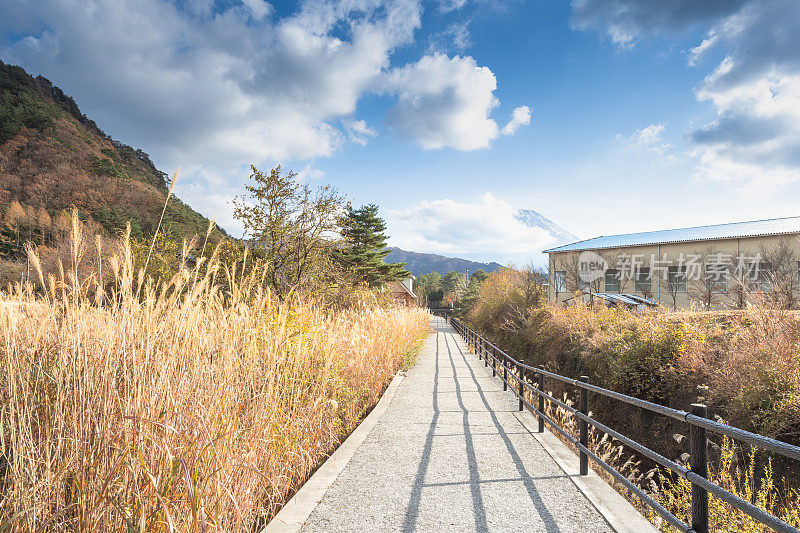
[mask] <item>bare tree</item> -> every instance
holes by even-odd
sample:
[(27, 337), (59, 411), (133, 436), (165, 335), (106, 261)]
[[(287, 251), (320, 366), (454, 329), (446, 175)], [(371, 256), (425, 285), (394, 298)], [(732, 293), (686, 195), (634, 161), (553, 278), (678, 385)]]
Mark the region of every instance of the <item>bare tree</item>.
[(520, 275), (521, 287), (526, 307), (536, 307), (540, 306), (544, 298), (544, 287), (547, 280), (546, 273), (541, 269), (530, 264), (520, 271)]
[(698, 302), (707, 310), (711, 310), (713, 306), (720, 302), (727, 291), (728, 277), (730, 269), (730, 261), (725, 259), (722, 255), (709, 247), (692, 255), (694, 259), (687, 266), (687, 275), (689, 279), (687, 285), (687, 291), (690, 297)]
[[(671, 298), (673, 312), (677, 309), (677, 300), (678, 294), (686, 291), (685, 271), (683, 271), (683, 280), (677, 279), (675, 278), (681, 276), (681, 271), (676, 271), (675, 277), (673, 277), (673, 271), (669, 270), (666, 278), (660, 277), (659, 281), (664, 291)], [(681, 280), (683, 283), (681, 286)]]
[(798, 284), (798, 253), (792, 241), (784, 238), (774, 245), (760, 247), (761, 262), (757, 289), (761, 291), (765, 299), (776, 307), (784, 309), (792, 309), (797, 307), (798, 301), (796, 291)]

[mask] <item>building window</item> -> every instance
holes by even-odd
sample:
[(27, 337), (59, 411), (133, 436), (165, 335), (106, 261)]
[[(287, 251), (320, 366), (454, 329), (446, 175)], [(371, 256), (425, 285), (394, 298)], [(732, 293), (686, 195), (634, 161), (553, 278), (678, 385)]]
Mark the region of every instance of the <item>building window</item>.
[(555, 271), (554, 276), (553, 284), (555, 293), (559, 293), (566, 292), (566, 271)]
[(727, 282), (728, 272), (727, 265), (723, 264), (714, 263), (705, 265), (705, 284), (708, 289), (712, 291), (725, 292), (727, 291)]
[(643, 293), (651, 293), (651, 282), (650, 267), (641, 267), (636, 269), (635, 287), (635, 291)]
[[(604, 288), (605, 292), (620, 292), (620, 286), (619, 271), (615, 269), (610, 269), (605, 271)], [(798, 278), (800, 281), (800, 262), (798, 262), (799, 273), (798, 274)]]
[(667, 274), (668, 276), (668, 289), (671, 294), (682, 293), (686, 293), (687, 289), (686, 274), (687, 266), (669, 266)]

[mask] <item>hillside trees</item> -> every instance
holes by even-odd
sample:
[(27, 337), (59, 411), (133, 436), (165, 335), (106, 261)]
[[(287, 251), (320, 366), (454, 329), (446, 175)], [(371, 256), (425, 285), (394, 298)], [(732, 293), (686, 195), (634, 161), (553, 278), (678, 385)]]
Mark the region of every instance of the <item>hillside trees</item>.
[(388, 282), (397, 281), (412, 276), (405, 268), (405, 263), (387, 263), (383, 260), (390, 250), (386, 247), (385, 222), (378, 215), (378, 206), (374, 204), (369, 204), (356, 209), (348, 204), (346, 213), (341, 220), (341, 228), (342, 244), (335, 250), (334, 259), (347, 270), (354, 283), (359, 284), (363, 283), (371, 287), (379, 286)]
[(330, 274), (331, 248), (329, 240), (338, 229), (338, 222), (343, 206), (343, 199), (334, 188), (325, 185), (314, 189), (298, 182), (296, 174), (291, 171), (286, 172), (279, 166), (266, 173), (251, 165), (250, 183), (245, 187), (247, 195), (234, 200), (234, 215), (244, 226), (247, 239), (265, 262), (265, 276), (268, 284), (281, 298), (301, 287), (308, 287)]

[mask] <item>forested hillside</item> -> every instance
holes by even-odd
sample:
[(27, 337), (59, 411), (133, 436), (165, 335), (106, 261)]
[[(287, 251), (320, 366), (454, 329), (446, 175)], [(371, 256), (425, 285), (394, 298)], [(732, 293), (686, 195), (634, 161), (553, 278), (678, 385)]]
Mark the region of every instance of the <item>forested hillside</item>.
[(485, 263), (450, 257), (428, 253), (423, 253), (408, 251), (393, 247), (386, 257), (386, 261), (406, 263), (406, 267), (417, 277), (433, 272), (437, 272), (443, 276), (447, 273), (452, 271), (459, 272), (483, 270), (490, 274), (502, 266), (495, 262)]
[[(143, 238), (154, 233), (169, 187), (169, 176), (156, 167), (145, 152), (114, 140), (98, 128), (94, 121), (83, 115), (74, 100), (44, 77), (32, 77), (21, 68), (0, 62), (0, 208), (4, 214), (0, 236), (0, 252), (4, 257), (20, 255), (20, 241), (27, 240), (47, 244), (59, 231), (65, 222), (64, 211), (75, 207), (84, 221), (93, 221), (110, 235), (117, 234), (130, 221), (132, 238)], [(174, 197), (168, 205), (164, 222), (165, 232), (179, 238), (188, 235), (205, 233), (209, 220)]]

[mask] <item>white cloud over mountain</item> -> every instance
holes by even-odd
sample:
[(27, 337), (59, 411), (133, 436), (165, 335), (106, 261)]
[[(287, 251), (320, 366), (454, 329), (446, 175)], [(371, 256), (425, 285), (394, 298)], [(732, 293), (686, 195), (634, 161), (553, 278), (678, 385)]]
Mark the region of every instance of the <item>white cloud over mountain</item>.
[(400, 96), (388, 122), (405, 137), (425, 148), (475, 149), (487, 146), (497, 136), (497, 125), (488, 115), (497, 104), (495, 75), (470, 57), (427, 56), (396, 69), (389, 60), (399, 47), (413, 42), (415, 31), (420, 28), (421, 3), (416, 0), (306, 0), (293, 14), (277, 16), (273, 6), (262, 0), (246, 0), (215, 12), (211, 2), (172, 3), (165, 0), (34, 0), (8, 0), (0, 26), (22, 36), (0, 52), (2, 59), (48, 76), (76, 97), (85, 112), (100, 122), (101, 126), (132, 144), (159, 152), (158, 159), (169, 164), (201, 162), (206, 165), (227, 166), (250, 162), (311, 159), (331, 155), (349, 141), (364, 145), (377, 131), (355, 116), (359, 99), (378, 90)]
[(689, 66), (702, 69), (712, 51), (723, 56), (696, 90), (697, 100), (711, 102), (716, 110), (716, 117), (689, 133), (692, 154), (697, 158), (696, 176), (702, 180), (730, 182), (742, 194), (766, 194), (800, 178), (800, 54), (800, 3), (795, 0), (720, 0), (712, 2), (681, 0), (666, 2), (655, 0), (573, 0), (573, 27), (600, 31), (622, 47), (634, 46), (638, 40), (657, 34), (668, 35), (694, 28), (707, 28), (706, 38), (689, 51)]
[(404, 210), (389, 212), (387, 217), (393, 245), (403, 249), (444, 254), (490, 257), (504, 261), (509, 259), (518, 261), (523, 264), (531, 260), (542, 261), (541, 251), (558, 240), (548, 231), (540, 227), (531, 227), (517, 217), (518, 209), (488, 192), (470, 201), (459, 201), (451, 199), (443, 199), (419, 202)]

